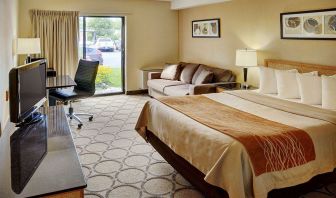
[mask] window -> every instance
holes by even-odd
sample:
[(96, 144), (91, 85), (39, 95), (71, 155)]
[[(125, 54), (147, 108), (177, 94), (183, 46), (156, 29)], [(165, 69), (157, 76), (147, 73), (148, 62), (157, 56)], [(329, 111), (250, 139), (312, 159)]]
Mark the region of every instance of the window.
[(99, 61), (100, 65), (99, 66), (96, 82), (96, 95), (118, 93), (124, 93), (124, 53), (124, 31), (124, 17), (82, 16), (84, 17), (80, 17), (80, 36), (79, 49), (80, 57), (88, 60)]

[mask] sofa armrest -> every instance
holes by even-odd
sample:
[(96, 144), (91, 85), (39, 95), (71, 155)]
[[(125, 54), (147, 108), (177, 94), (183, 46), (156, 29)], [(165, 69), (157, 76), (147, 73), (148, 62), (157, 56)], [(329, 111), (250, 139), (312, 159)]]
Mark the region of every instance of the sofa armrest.
[(148, 80), (156, 79), (160, 79), (161, 75), (161, 72), (149, 72), (148, 75)]
[(215, 93), (216, 91), (216, 86), (218, 85), (212, 84), (203, 84), (199, 85), (190, 85), (189, 90), (189, 94), (192, 95), (197, 95), (211, 93)]
[(218, 82), (216, 83), (206, 84), (194, 85), (190, 85), (189, 88), (189, 94), (192, 95), (197, 95), (211, 93), (216, 93), (216, 87), (220, 85), (229, 84), (233, 82)]

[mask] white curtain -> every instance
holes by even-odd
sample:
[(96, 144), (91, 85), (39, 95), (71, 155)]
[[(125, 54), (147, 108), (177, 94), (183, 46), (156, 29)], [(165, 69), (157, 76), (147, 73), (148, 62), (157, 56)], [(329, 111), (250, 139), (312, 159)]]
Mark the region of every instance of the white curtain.
[(75, 73), (77, 66), (79, 57), (78, 54), (79, 25), (79, 12), (75, 11), (58, 11), (36, 10), (31, 10), (30, 13), (32, 24), (32, 36), (41, 39), (41, 52), (42, 57), (46, 58), (48, 62), (48, 67), (52, 67), (56, 70), (58, 75), (69, 75), (73, 77)]

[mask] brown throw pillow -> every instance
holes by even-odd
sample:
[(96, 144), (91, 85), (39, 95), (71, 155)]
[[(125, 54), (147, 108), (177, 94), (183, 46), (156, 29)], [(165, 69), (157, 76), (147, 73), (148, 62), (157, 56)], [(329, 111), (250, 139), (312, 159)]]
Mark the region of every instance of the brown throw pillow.
[(176, 80), (177, 80), (179, 72), (179, 70), (180, 66), (177, 64), (173, 64), (171, 65), (166, 65), (163, 70), (160, 77), (161, 79)]
[(195, 82), (195, 85), (197, 85), (211, 83), (214, 75), (214, 73), (206, 70), (203, 70), (198, 76)]
[(198, 68), (198, 64), (185, 64), (180, 76), (180, 80), (185, 83), (190, 84), (192, 80), (194, 74), (197, 68)]

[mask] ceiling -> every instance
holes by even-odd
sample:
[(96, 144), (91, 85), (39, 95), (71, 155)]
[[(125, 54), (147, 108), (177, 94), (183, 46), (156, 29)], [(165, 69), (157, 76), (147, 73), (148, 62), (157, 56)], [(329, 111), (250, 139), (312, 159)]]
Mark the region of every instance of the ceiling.
[(206, 5), (230, 1), (232, 0), (158, 0), (161, 1), (170, 1), (171, 3), (171, 9), (176, 10), (183, 9), (200, 6), (205, 5)]

